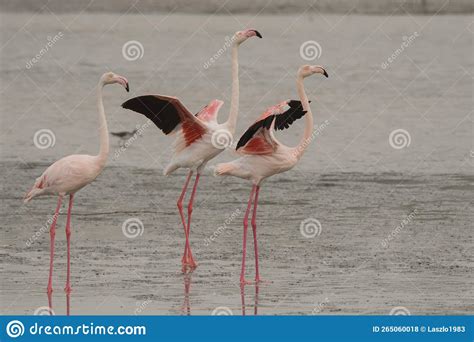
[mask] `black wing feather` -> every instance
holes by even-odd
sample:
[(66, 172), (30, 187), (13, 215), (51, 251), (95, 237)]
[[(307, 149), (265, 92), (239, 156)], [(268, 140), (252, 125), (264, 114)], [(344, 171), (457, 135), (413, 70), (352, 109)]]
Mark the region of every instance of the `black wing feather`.
[(166, 134), (168, 134), (174, 130), (177, 125), (181, 122), (179, 114), (176, 108), (168, 101), (156, 97), (152, 95), (146, 95), (133, 98), (123, 103), (122, 108), (129, 109), (144, 115)]
[(290, 100), (288, 103), (289, 109), (283, 113), (269, 116), (261, 120), (256, 122), (251, 126), (244, 133), (239, 140), (237, 145), (236, 150), (246, 145), (248, 141), (252, 139), (252, 138), (261, 128), (270, 129), (273, 120), (276, 120), (275, 125), (275, 130), (282, 130), (288, 128), (295, 120), (299, 119), (305, 115), (307, 111), (304, 111), (302, 106), (301, 101), (294, 100)]
[(294, 100), (290, 100), (288, 103), (289, 109), (283, 113), (276, 115), (275, 130), (282, 130), (288, 128), (295, 120), (299, 119), (305, 115), (307, 111), (304, 111), (301, 101)]
[(264, 119), (256, 122), (251, 126), (245, 132), (241, 137), (238, 142), (236, 148), (236, 150), (246, 145), (248, 141), (252, 139), (253, 136), (257, 133), (259, 129), (264, 128), (269, 129), (271, 126), (271, 124), (275, 117), (275, 115), (271, 115)]

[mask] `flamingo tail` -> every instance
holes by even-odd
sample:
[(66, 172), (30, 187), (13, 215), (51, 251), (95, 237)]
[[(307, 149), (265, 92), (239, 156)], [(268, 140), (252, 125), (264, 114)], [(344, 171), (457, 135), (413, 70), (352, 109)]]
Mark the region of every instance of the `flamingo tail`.
[(37, 196), (41, 195), (44, 191), (44, 189), (40, 189), (40, 188), (33, 187), (25, 196), (23, 200), (24, 203), (27, 203), (32, 199)]
[(219, 176), (228, 174), (232, 174), (232, 171), (235, 170), (235, 165), (232, 163), (220, 163), (215, 166), (214, 173), (215, 176)]

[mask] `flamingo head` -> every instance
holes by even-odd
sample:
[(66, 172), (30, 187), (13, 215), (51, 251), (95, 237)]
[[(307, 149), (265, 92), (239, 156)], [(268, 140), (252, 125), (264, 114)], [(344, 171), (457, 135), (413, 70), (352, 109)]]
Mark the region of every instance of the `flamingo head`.
[(299, 76), (303, 78), (310, 76), (316, 73), (318, 73), (322, 74), (327, 77), (328, 77), (328, 74), (324, 68), (320, 66), (314, 65), (302, 65), (298, 70), (298, 76)]
[(248, 29), (241, 31), (237, 31), (234, 35), (232, 39), (235, 43), (239, 45), (248, 39), (248, 38), (256, 36), (257, 37), (262, 38), (262, 36), (257, 30), (253, 29)]
[(128, 80), (124, 77), (116, 74), (112, 72), (107, 72), (102, 75), (101, 79), (101, 83), (104, 85), (112, 84), (117, 83), (121, 85), (125, 88), (128, 93), (129, 91), (129, 85)]

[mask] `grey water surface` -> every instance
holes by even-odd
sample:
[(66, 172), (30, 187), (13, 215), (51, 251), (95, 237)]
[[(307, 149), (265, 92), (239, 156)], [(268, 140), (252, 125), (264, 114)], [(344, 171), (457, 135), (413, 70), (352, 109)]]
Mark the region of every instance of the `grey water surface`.
[[(257, 223), (262, 277), (270, 282), (258, 286), (246, 286), (243, 296), (238, 283), (241, 259), (242, 219), (251, 185), (239, 179), (213, 177), (211, 167), (205, 170), (198, 191), (191, 229), (191, 244), (199, 266), (191, 275), (180, 274), (180, 261), (184, 246), (184, 235), (175, 204), (185, 178), (185, 170), (165, 178), (161, 173), (169, 158), (171, 140), (153, 126), (146, 126), (141, 134), (123, 148), (112, 136), (109, 164), (97, 181), (77, 193), (72, 218), (72, 275), (71, 314), (209, 314), (221, 306), (241, 315), (243, 297), (247, 314), (277, 314), (387, 314), (399, 306), (414, 314), (473, 314), (472, 203), (473, 199), (472, 78), (472, 15), (417, 16), (350, 16), (307, 13), (287, 15), (97, 14), (58, 14), (45, 10), (41, 13), (1, 13), (0, 113), (1, 172), (2, 176), (0, 314), (30, 314), (48, 303), (45, 291), (49, 264), (48, 220), (54, 212), (56, 198), (42, 197), (24, 205), (21, 198), (48, 165), (66, 154), (98, 152), (97, 114), (94, 88), (101, 74), (109, 69), (128, 78), (132, 92), (128, 93), (118, 86), (105, 87), (105, 105), (110, 131), (131, 131), (146, 124), (146, 119), (119, 107), (129, 97), (153, 92), (177, 96), (195, 113), (214, 97), (225, 100), (219, 120), (228, 116), (230, 93), (230, 51), (224, 48), (226, 38), (244, 27), (256, 27), (265, 38), (248, 40), (240, 48), (241, 111), (237, 131), (239, 136), (266, 107), (297, 96), (294, 81), (297, 68), (304, 63), (322, 64), (331, 76), (327, 79), (318, 75), (304, 80), (319, 131), (297, 168), (268, 180), (262, 187)], [(54, 279), (53, 308), (57, 314), (65, 314), (65, 204), (58, 222)], [(284, 144), (295, 145), (303, 133), (304, 119), (277, 135)], [(316, 40), (321, 48), (317, 60), (305, 61), (299, 53), (303, 42)], [(127, 42), (136, 40), (143, 46), (141, 59), (127, 61), (121, 49)], [(128, 238), (122, 231), (123, 223), (134, 217), (144, 224), (137, 237)], [(40, 130), (49, 130), (55, 143), (47, 148), (37, 148), (34, 137)], [(402, 147), (390, 143), (391, 132), (401, 129), (408, 133)], [(247, 278), (253, 277), (253, 244), (249, 234)], [(209, 164), (236, 158), (230, 148)], [(305, 222), (315, 222), (316, 234), (303, 230)], [(41, 51), (51, 39), (56, 41), (45, 53)], [(408, 46), (397, 52), (408, 39)]]

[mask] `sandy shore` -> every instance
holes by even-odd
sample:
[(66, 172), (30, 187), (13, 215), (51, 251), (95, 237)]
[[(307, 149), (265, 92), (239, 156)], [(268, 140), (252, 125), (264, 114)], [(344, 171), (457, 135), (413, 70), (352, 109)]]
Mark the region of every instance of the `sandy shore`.
[[(472, 203), (473, 177), (460, 174), (423, 175), (342, 173), (314, 174), (294, 170), (271, 180), (263, 187), (258, 222), (262, 277), (273, 282), (258, 287), (258, 314), (388, 314), (393, 307), (403, 306), (413, 314), (472, 314), (474, 309), (467, 299), (472, 297), (472, 215), (468, 208)], [(200, 265), (190, 277), (180, 274), (180, 259), (184, 241), (175, 203), (184, 174), (163, 178), (158, 170), (108, 167), (98, 181), (78, 194), (73, 218), (71, 314), (186, 314), (189, 299), (189, 314), (209, 314), (217, 307), (229, 307), (235, 315), (242, 313), (239, 283), (243, 206), (249, 190), (247, 183), (232, 179), (215, 179), (210, 174), (203, 177), (193, 217), (192, 248)], [(2, 314), (31, 314), (39, 307), (47, 305), (46, 288), (49, 254), (49, 236), (45, 227), (54, 209), (55, 199), (46, 197), (35, 200), (26, 206), (22, 206), (19, 189), (24, 190), (46, 165), (1, 163), (2, 175), (14, 171), (2, 192), (2, 272), (1, 292)], [(58, 314), (65, 313), (65, 296), (62, 290), (65, 279), (65, 214), (59, 220), (54, 281), (54, 309)], [(126, 238), (121, 225), (129, 218), (138, 218), (143, 224), (143, 234), (135, 238)], [(300, 222), (315, 217), (321, 224), (320, 234), (306, 239), (300, 231)], [(255, 286), (247, 286), (244, 298), (248, 314), (254, 314)], [(253, 258), (250, 252), (248, 276), (253, 274)], [(185, 282), (190, 283), (188, 296), (185, 290)], [(207, 241), (213, 235), (215, 241)]]

